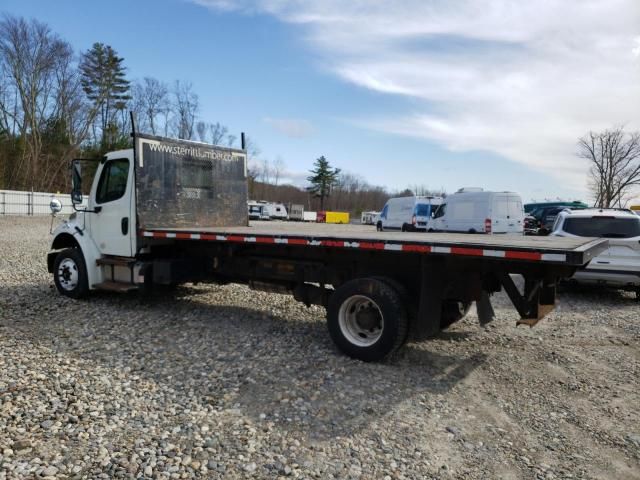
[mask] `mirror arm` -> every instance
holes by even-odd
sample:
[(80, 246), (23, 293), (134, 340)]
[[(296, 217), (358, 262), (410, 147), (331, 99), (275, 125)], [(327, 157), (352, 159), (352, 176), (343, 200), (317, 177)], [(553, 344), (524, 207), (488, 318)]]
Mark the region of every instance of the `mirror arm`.
[(76, 204), (72, 204), (74, 211), (78, 212), (89, 213), (100, 213), (102, 209), (102, 207), (101, 206), (97, 206), (92, 210), (90, 210), (86, 208), (80, 209), (76, 207)]

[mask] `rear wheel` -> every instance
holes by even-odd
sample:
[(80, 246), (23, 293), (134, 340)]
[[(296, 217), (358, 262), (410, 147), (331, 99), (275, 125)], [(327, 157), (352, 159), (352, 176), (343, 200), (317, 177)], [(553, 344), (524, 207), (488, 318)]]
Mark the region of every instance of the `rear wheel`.
[(330, 298), (327, 313), (328, 329), (333, 340), (340, 350), (350, 357), (365, 361), (375, 361), (382, 360), (402, 345), (407, 338), (408, 324), (408, 315), (400, 294), (390, 284), (375, 278), (363, 278), (350, 281), (337, 288)]
[(82, 253), (78, 249), (70, 248), (59, 253), (55, 259), (53, 272), (54, 278), (54, 282), (58, 291), (63, 295), (73, 298), (80, 298), (84, 296), (88, 293), (88, 281), (85, 263)]

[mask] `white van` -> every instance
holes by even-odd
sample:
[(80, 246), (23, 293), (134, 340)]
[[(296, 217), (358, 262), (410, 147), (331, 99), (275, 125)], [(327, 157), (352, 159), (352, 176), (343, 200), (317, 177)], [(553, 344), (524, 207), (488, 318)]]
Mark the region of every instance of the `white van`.
[(484, 191), (480, 188), (465, 188), (447, 197), (434, 214), (432, 219), (428, 222), (427, 231), (434, 231), (480, 233), (510, 233), (523, 234), (524, 226), (524, 214), (521, 196), (512, 192), (494, 192)]
[(422, 196), (413, 196), (409, 197), (398, 197), (389, 199), (380, 213), (376, 226), (378, 231), (390, 230), (411, 231), (426, 231), (428, 222), (435, 210), (443, 201), (442, 197)]

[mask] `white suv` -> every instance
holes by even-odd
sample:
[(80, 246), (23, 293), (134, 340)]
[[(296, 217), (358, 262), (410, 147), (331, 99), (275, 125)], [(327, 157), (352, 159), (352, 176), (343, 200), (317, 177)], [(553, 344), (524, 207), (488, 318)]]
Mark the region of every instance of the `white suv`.
[(609, 248), (595, 258), (584, 268), (576, 272), (571, 279), (583, 283), (594, 283), (637, 292), (636, 296), (640, 300), (640, 217), (629, 210), (615, 209), (598, 209), (592, 208), (579, 210), (565, 210), (559, 213), (554, 224), (551, 235), (558, 236), (594, 237), (607, 238), (609, 242)]

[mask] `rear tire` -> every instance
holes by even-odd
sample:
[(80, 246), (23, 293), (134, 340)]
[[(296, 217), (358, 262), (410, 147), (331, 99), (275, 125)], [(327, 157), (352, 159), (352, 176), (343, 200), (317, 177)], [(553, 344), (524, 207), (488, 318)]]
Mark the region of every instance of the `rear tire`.
[(73, 248), (62, 250), (56, 257), (53, 272), (54, 282), (59, 293), (71, 298), (78, 299), (86, 296), (89, 290), (87, 273), (84, 258), (80, 250)]
[(327, 310), (327, 322), (330, 336), (341, 351), (350, 357), (369, 362), (382, 360), (403, 345), (407, 337), (409, 322), (406, 308), (399, 292), (386, 282), (375, 278), (362, 278), (350, 281), (337, 288), (330, 298)]

